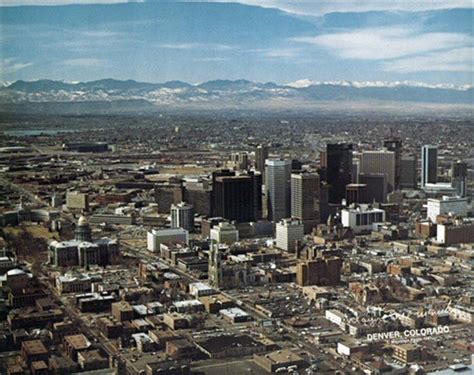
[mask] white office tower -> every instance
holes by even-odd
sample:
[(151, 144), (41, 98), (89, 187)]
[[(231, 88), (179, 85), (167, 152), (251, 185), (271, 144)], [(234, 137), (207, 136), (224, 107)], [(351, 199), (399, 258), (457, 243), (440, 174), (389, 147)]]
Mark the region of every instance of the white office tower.
[(282, 220), (276, 224), (276, 246), (281, 249), (290, 252), (295, 252), (296, 248), (297, 242), (302, 242), (304, 238), (304, 226), (302, 220), (292, 218), (282, 219)]
[(421, 166), (421, 188), (424, 188), (426, 184), (437, 184), (437, 161), (438, 151), (437, 146), (430, 145), (426, 145), (422, 147)]
[(188, 245), (189, 237), (188, 231), (181, 228), (177, 228), (173, 229), (153, 229), (147, 233), (147, 250), (155, 252), (160, 250), (160, 246), (162, 243), (171, 244), (183, 244)]
[(210, 238), (218, 243), (223, 243), (229, 245), (239, 241), (239, 233), (235, 226), (226, 222), (222, 222), (217, 225), (214, 225), (210, 232)]
[(388, 192), (394, 191), (395, 183), (396, 157), (395, 152), (391, 151), (381, 150), (376, 151), (365, 151), (360, 154), (360, 173), (367, 174), (385, 174), (387, 177), (387, 188)]
[(266, 172), (265, 181), (267, 200), (267, 204), (268, 220), (276, 222), (291, 215), (291, 189), (290, 185), (291, 177), (291, 160), (267, 159), (265, 163), (265, 174)]
[(467, 216), (468, 208), (468, 198), (443, 196), (442, 199), (429, 198), (427, 201), (427, 216), (433, 224), (437, 222), (437, 216), (442, 215), (449, 215), (459, 217), (463, 217)]
[(188, 204), (184, 202), (177, 204), (173, 204), (171, 207), (171, 228), (182, 228), (188, 231), (194, 231), (194, 210), (193, 206)]

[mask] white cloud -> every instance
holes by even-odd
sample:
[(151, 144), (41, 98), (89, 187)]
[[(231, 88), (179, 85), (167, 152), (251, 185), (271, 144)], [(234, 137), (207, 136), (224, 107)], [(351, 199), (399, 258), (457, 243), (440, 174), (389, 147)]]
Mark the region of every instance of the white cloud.
[(18, 59), (14, 58), (6, 58), (1, 60), (1, 68), (0, 70), (2, 74), (9, 74), (14, 73), (18, 71), (33, 65), (34, 64), (30, 62), (26, 63), (18, 61)]
[(142, 1), (137, 1), (115, 0), (3, 0), (0, 2), (0, 6), (8, 6), (31, 5), (45, 5), (49, 6), (56, 5), (84, 4), (112, 4), (116, 3), (139, 2), (144, 2)]
[(394, 61), (390, 61), (383, 64), (384, 70), (391, 72), (406, 73), (428, 71), (439, 71), (462, 72), (473, 72), (474, 50), (472, 47), (466, 47), (464, 48), (458, 48), (447, 51), (437, 52), (421, 56), (417, 56), (399, 59)]
[(223, 44), (207, 43), (166, 43), (164, 44), (159, 44), (158, 47), (163, 48), (169, 49), (186, 50), (201, 49), (221, 51), (231, 50), (237, 47)]
[(228, 58), (220, 57), (206, 57), (202, 58), (197, 58), (193, 59), (194, 61), (199, 62), (217, 62), (226, 61), (230, 60)]
[(265, 57), (272, 58), (290, 58), (297, 57), (299, 53), (299, 51), (295, 49), (287, 49), (284, 48), (280, 49), (270, 49), (266, 51), (263, 53)]
[[(470, 0), (419, 0), (415, 1), (405, 0), (402, 1), (398, 0), (333, 0), (244, 0), (240, 1), (234, 0), (174, 0), (180, 2), (186, 1), (191, 2), (239, 2), (244, 4), (272, 8), (277, 8), (287, 12), (299, 14), (314, 15), (321, 15), (333, 12), (355, 12), (378, 11), (420, 11), (441, 9), (464, 8), (472, 8), (474, 3)], [(138, 1), (116, 0), (1, 0), (0, 6), (29, 5), (45, 5), (86, 4), (96, 3), (107, 4), (133, 2), (143, 2), (143, 0)]]
[[(313, 15), (318, 16), (334, 12), (356, 12), (379, 11), (421, 11), (441, 9), (466, 8), (472, 8), (474, 3), (470, 0), (418, 0), (414, 1), (408, 0), (331, 0), (244, 0), (238, 2), (250, 5), (255, 5), (270, 8), (277, 8), (287, 12), (305, 15)], [(237, 2), (234, 0), (207, 0), (211, 2)], [(203, 2), (203, 0), (193, 0), (196, 2)]]
[(419, 34), (417, 30), (399, 27), (391, 27), (387, 28), (372, 28), (364, 29), (348, 32), (325, 34), (313, 37), (306, 37), (294, 38), (293, 41), (311, 44), (316, 46), (325, 48), (331, 51), (335, 54), (345, 59), (378, 60), (398, 58), (430, 52), (459, 47), (467, 46), (472, 44), (472, 38), (465, 34), (457, 33), (429, 33)]
[(105, 62), (105, 60), (93, 58), (77, 58), (73, 59), (68, 59), (64, 61), (63, 62), (64, 65), (72, 66), (91, 67), (99, 66), (103, 66)]
[(254, 49), (250, 49), (242, 50), (243, 54), (244, 53), (258, 54), (264, 58), (272, 59), (283, 58), (296, 58), (301, 54), (301, 49), (297, 48), (258, 48)]

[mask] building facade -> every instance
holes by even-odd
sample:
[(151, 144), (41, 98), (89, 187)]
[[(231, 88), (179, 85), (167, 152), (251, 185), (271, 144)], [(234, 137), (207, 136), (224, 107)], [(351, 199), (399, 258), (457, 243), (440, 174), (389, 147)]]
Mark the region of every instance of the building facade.
[(437, 146), (430, 145), (426, 145), (422, 147), (421, 164), (421, 187), (424, 188), (427, 183), (433, 184), (437, 184), (437, 173), (438, 163), (437, 159), (438, 155), (438, 150)]
[(268, 220), (276, 222), (291, 215), (291, 190), (290, 186), (291, 182), (291, 160), (278, 160), (270, 159), (266, 161), (266, 175), (265, 180), (267, 204)]
[(193, 206), (184, 202), (182, 202), (175, 205), (173, 204), (171, 207), (171, 228), (180, 228), (184, 229), (189, 232), (194, 231), (194, 210)]
[(276, 246), (281, 249), (285, 251), (292, 252), (296, 252), (297, 244), (302, 242), (304, 237), (304, 226), (301, 220), (291, 218), (293, 219), (283, 219), (276, 224)]
[(115, 259), (119, 256), (119, 248), (118, 241), (107, 238), (103, 238), (96, 240), (92, 240), (91, 230), (87, 219), (83, 216), (81, 216), (76, 227), (74, 240), (66, 241), (54, 241), (50, 242), (48, 248), (49, 258), (49, 262), (54, 265), (60, 267), (76, 266), (87, 267), (93, 265), (98, 265), (103, 266), (114, 263)]
[(395, 152), (382, 150), (380, 151), (365, 151), (360, 154), (360, 173), (369, 174), (386, 174), (387, 178), (387, 184), (388, 192), (395, 190), (396, 155)]
[(310, 233), (313, 228), (319, 223), (320, 219), (319, 196), (320, 198), (320, 179), (318, 174), (314, 173), (293, 173), (291, 176), (291, 216), (299, 219), (303, 222), (305, 233)]
[(381, 209), (376, 208), (366, 205), (360, 205), (354, 208), (347, 208), (342, 210), (341, 215), (341, 221), (343, 226), (351, 228), (354, 233), (368, 232), (372, 230), (373, 226), (372, 223), (379, 223), (385, 221), (385, 211)]

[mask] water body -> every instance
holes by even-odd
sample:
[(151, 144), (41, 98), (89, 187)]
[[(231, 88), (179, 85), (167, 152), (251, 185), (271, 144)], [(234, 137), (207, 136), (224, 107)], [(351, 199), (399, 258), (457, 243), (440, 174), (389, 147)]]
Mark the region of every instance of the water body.
[(52, 136), (57, 135), (61, 133), (66, 133), (75, 132), (78, 130), (68, 129), (63, 129), (59, 130), (53, 129), (39, 129), (41, 130), (33, 129), (28, 130), (27, 129), (23, 130), (6, 130), (1, 132), (6, 135), (22, 137), (37, 136)]

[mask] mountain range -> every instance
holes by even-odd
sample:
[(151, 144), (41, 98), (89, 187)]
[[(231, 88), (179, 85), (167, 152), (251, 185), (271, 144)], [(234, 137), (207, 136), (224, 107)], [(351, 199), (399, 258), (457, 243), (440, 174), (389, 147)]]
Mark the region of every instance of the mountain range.
[(373, 107), (391, 105), (397, 106), (438, 105), (449, 105), (472, 109), (473, 99), (473, 87), (461, 87), (434, 85), (406, 82), (313, 82), (304, 80), (282, 85), (271, 82), (261, 83), (244, 80), (215, 80), (197, 84), (191, 84), (179, 81), (171, 81), (163, 83), (150, 83), (127, 80), (104, 79), (90, 82), (69, 82), (49, 80), (27, 81), (20, 80), (0, 87), (0, 110), (5, 112), (73, 112), (78, 113), (101, 112), (115, 112), (156, 111), (182, 109), (204, 109), (209, 110), (230, 108), (235, 109), (270, 109), (276, 107), (282, 109), (336, 107), (342, 103), (365, 104)]

